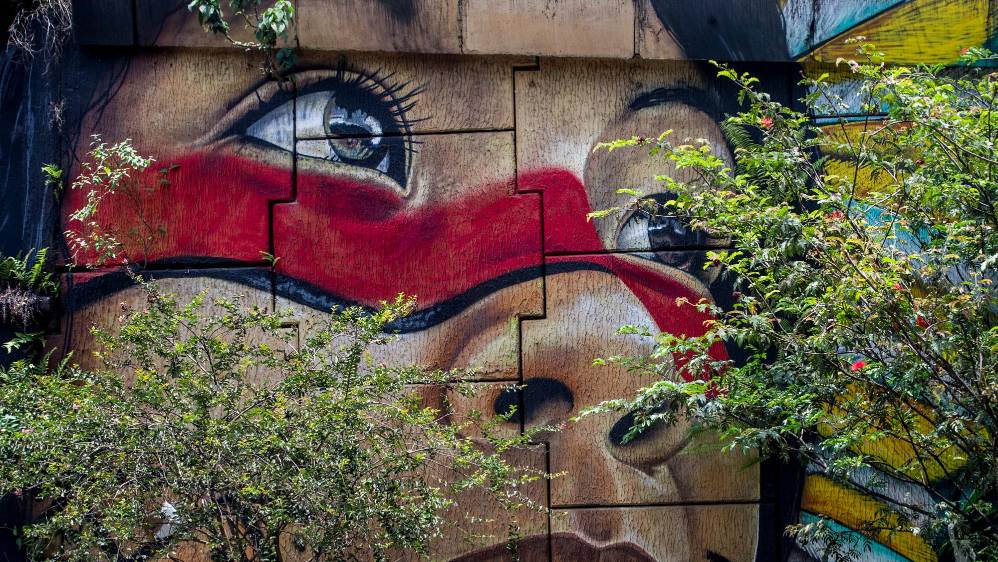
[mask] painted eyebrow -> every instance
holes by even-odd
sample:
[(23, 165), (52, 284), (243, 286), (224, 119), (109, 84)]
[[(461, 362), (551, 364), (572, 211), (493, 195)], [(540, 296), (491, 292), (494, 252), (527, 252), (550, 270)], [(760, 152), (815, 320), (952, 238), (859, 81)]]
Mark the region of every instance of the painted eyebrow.
[(721, 116), (720, 104), (716, 95), (699, 88), (687, 86), (682, 87), (658, 88), (639, 94), (629, 105), (629, 109), (633, 111), (662, 105), (670, 103), (681, 103), (695, 108), (705, 113), (717, 121)]

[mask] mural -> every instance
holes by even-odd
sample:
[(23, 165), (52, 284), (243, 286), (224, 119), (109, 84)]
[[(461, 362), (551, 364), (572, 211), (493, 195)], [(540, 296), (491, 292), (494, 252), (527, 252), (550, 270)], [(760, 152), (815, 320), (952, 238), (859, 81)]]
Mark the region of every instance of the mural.
[[(156, 236), (128, 237), (149, 228), (125, 199), (108, 199), (100, 219), (121, 234), (129, 262), (146, 264), (146, 274), (181, 295), (248, 293), (250, 302), (294, 312), (300, 334), (334, 305), (373, 305), (402, 291), (418, 298), (419, 310), (396, 325), (402, 340), (383, 360), (444, 368), (475, 366), (480, 395), (466, 400), (440, 388), (421, 389), (431, 402), (448, 403), (458, 412), (520, 410), (507, 429), (563, 423), (584, 407), (631, 392), (650, 382), (616, 367), (593, 367), (593, 357), (649, 351), (647, 341), (613, 334), (624, 323), (691, 335), (703, 330), (703, 317), (676, 304), (676, 298), (728, 300), (732, 291), (703, 263), (706, 250), (723, 243), (686, 230), (678, 221), (636, 213), (590, 223), (586, 213), (622, 203), (621, 186), (660, 198), (653, 176), (678, 172), (640, 152), (593, 152), (598, 142), (673, 129), (677, 138), (708, 139), (718, 152), (731, 154), (718, 122), (736, 108), (734, 95), (699, 58), (733, 61), (764, 79), (761, 87), (789, 104), (799, 74), (851, 53), (841, 38), (863, 33), (899, 59), (949, 63), (967, 45), (990, 45), (995, 29), (988, 0), (752, 0), (747, 2), (640, 0), (298, 0), (301, 61), (285, 82), (261, 80), (256, 60), (205, 35), (178, 2), (101, 1), (104, 18), (78, 16), (77, 40), (84, 45), (67, 55), (60, 86), (66, 108), (62, 142), (74, 162), (84, 155), (92, 132), (112, 141), (130, 137), (139, 152), (158, 158), (145, 181), (157, 184), (160, 166), (170, 167), (168, 186), (150, 191), (142, 203)], [(844, 528), (855, 528), (879, 505), (806, 470), (752, 465), (749, 458), (719, 454), (688, 438), (684, 428), (656, 428), (629, 444), (620, 442), (631, 418), (590, 418), (546, 439), (540, 448), (524, 453), (526, 462), (566, 475), (530, 492), (553, 513), (521, 516), (520, 560), (730, 561), (819, 560), (819, 551), (801, 549), (780, 537), (784, 522), (807, 521), (820, 509)], [(113, 323), (123, 303), (140, 303), (141, 295), (117, 266), (84, 254), (94, 270), (66, 274), (66, 314), (53, 343), (84, 360), (93, 347), (88, 326)], [(471, 501), (496, 544), (440, 540), (440, 556), (453, 561), (508, 560), (505, 523), (490, 519), (489, 505)], [(895, 536), (872, 543), (869, 560), (934, 561), (937, 555), (916, 536)], [(28, 211), (9, 207), (0, 225), (27, 223)], [(61, 232), (81, 193), (69, 192), (63, 204)], [(4, 91), (3, 114), (18, 109)], [(76, 0), (79, 15), (97, 0)], [(263, 253), (281, 258), (272, 269)], [(738, 352), (717, 347), (717, 357)], [(130, 37), (119, 29), (134, 23)]]
[[(994, 47), (998, 25), (996, 0), (706, 0), (691, 3), (674, 0), (297, 0), (298, 12), (297, 43), (305, 49), (382, 52), (490, 54), (623, 58), (828, 63), (855, 53), (843, 40), (862, 35), (882, 48), (892, 62), (955, 63), (960, 49), (973, 46)], [(204, 34), (184, 11), (185, 4), (176, 0), (137, 3), (133, 8), (131, 0), (72, 0), (77, 9), (77, 40), (88, 45), (226, 46), (224, 40)], [(132, 35), (126, 32), (131, 22), (135, 24)]]
[[(252, 293), (254, 302), (297, 310), (302, 330), (334, 304), (373, 305), (402, 291), (420, 299), (419, 311), (396, 326), (403, 338), (386, 361), (413, 361), (434, 367), (478, 367), (483, 385), (526, 384), (522, 395), (494, 391), (488, 408), (501, 414), (517, 403), (522, 413), (513, 425), (560, 424), (585, 407), (640, 387), (645, 381), (623, 371), (591, 366), (594, 356), (647, 351), (647, 341), (612, 334), (621, 323), (644, 324), (679, 333), (700, 332), (704, 317), (675, 303), (676, 297), (707, 298), (713, 276), (702, 271), (702, 244), (676, 224), (631, 215), (617, 222), (587, 222), (587, 211), (616, 202), (615, 188), (637, 182), (651, 193), (654, 162), (643, 155), (592, 154), (593, 145), (631, 131), (652, 134), (665, 122), (684, 136), (710, 138), (726, 151), (717, 123), (721, 98), (708, 92), (708, 75), (695, 63), (675, 63), (631, 66), (544, 64), (520, 69), (516, 60), (314, 55), (306, 59), (288, 89), (270, 81), (259, 85), (239, 54), (152, 52), (106, 62), (103, 71), (118, 83), (112, 99), (86, 100), (77, 151), (83, 152), (89, 132), (132, 137), (138, 149), (175, 168), (167, 188), (150, 192), (147, 206), (164, 234), (149, 245), (127, 244), (124, 253), (177, 291), (190, 293), (205, 288)], [(562, 513), (524, 538), (523, 555), (552, 553), (555, 559), (751, 560), (758, 549), (759, 469), (742, 469), (747, 459), (713, 453), (687, 454), (699, 444), (689, 442), (682, 428), (664, 430), (624, 446), (620, 440), (630, 421), (597, 418), (549, 438), (546, 466), (567, 475), (552, 482), (542, 501)], [(65, 331), (67, 348), (89, 350), (88, 324), (113, 319), (120, 302), (140, 298), (120, 270), (100, 269), (70, 276), (72, 316)], [(125, 233), (142, 227), (126, 198), (106, 201), (104, 222)], [(156, 113), (165, 98), (175, 100), (184, 123), (137, 120)], [(560, 120), (576, 123), (559, 154), (548, 149)], [(275, 272), (258, 266), (262, 250), (281, 257)], [(555, 93), (571, 84), (574, 98), (558, 100)], [(71, 210), (82, 193), (70, 192), (64, 207)], [(203, 93), (188, 87), (203, 81)]]

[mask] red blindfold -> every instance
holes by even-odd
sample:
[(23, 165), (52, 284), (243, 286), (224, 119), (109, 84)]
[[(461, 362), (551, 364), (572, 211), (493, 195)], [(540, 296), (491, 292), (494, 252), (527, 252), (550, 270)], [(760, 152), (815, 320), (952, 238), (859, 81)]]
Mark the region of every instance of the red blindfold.
[[(541, 222), (547, 251), (602, 251), (602, 245), (586, 215), (590, 210), (584, 185), (571, 172), (547, 169), (520, 176), (520, 191), (541, 191), (544, 197), (535, 193), (515, 194), (512, 182), (474, 186), (457, 198), (414, 205), (393, 193), (346, 177), (300, 172), (294, 202), (281, 203), (291, 199), (291, 172), (233, 156), (196, 154), (180, 159), (168, 186), (158, 187), (159, 173), (150, 170), (141, 181), (154, 188), (137, 197), (119, 193), (106, 199), (97, 222), (112, 225), (114, 233), (126, 246), (127, 254), (158, 262), (212, 261), (259, 262), (272, 241), (279, 275), (349, 302), (372, 305), (402, 292), (417, 297), (422, 309), (438, 305), (482, 287), (495, 287), (497, 278), (517, 282), (516, 272), (537, 272), (582, 264), (616, 275), (642, 302), (661, 329), (677, 334), (702, 335), (707, 317), (688, 306), (678, 307), (677, 297), (696, 301), (708, 295), (683, 273), (667, 274), (643, 259), (610, 254), (542, 256)], [(82, 202), (85, 192), (69, 192), (64, 209), (76, 209)], [(94, 258), (83, 254), (80, 261)]]

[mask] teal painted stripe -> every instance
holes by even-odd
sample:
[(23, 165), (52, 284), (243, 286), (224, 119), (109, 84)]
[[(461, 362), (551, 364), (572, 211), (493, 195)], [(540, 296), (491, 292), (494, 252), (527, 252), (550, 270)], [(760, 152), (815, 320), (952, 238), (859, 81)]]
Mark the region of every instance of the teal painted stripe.
[[(792, 58), (796, 58), (812, 50), (819, 45), (849, 30), (887, 10), (903, 3), (908, 0), (813, 0), (817, 7), (812, 7), (812, 0), (789, 0), (783, 9), (787, 36), (788, 48)], [(810, 27), (813, 21), (814, 33), (810, 34)]]
[[(844, 533), (854, 536), (857, 541), (857, 547), (860, 552), (860, 559), (866, 562), (911, 562), (911, 560), (882, 544), (867, 538), (860, 533), (834, 521), (828, 521), (827, 526), (837, 533)], [(823, 545), (816, 542), (802, 547), (812, 556), (820, 560)], [(808, 512), (801, 512), (801, 524), (815, 523), (820, 520), (817, 516)]]

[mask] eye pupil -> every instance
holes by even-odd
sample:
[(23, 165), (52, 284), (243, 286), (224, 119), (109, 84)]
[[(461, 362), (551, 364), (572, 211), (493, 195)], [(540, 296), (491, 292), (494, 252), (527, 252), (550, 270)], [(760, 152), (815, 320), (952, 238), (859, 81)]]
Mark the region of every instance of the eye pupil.
[(342, 136), (354, 136), (361, 137), (376, 134), (368, 125), (361, 123), (357, 123), (349, 121), (335, 119), (327, 123), (326, 128), (326, 132), (331, 135)]
[(366, 160), (376, 155), (378, 146), (370, 139), (354, 138), (329, 139), (330, 147), (334, 152), (337, 157), (343, 160), (355, 161)]

